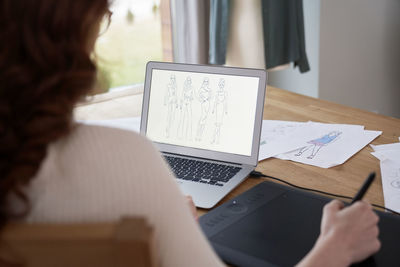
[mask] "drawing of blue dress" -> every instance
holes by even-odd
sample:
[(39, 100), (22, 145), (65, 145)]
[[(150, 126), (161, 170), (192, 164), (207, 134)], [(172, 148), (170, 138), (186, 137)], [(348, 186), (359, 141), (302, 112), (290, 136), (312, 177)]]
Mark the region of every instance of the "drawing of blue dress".
[(338, 135), (332, 135), (328, 134), (320, 138), (312, 140), (306, 143), (313, 144), (318, 146), (322, 146), (326, 145), (335, 139)]

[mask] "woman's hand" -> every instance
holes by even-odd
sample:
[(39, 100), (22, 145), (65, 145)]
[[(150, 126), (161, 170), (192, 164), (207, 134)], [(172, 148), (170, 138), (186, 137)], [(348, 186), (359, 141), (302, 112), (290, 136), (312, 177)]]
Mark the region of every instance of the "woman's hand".
[(197, 211), (196, 207), (191, 196), (186, 196), (186, 198), (187, 204), (188, 204), (192, 214), (196, 221), (197, 219), (198, 221)]
[(344, 208), (344, 204), (337, 200), (333, 200), (324, 207), (321, 225), (321, 233), (314, 247), (306, 257), (300, 262), (299, 266), (347, 266), (353, 263), (358, 262), (377, 252), (381, 245), (378, 239), (379, 230), (377, 225), (379, 218), (373, 211), (371, 205), (363, 201), (359, 201), (348, 207)]
[(320, 238), (333, 243), (338, 246), (341, 246), (344, 253), (348, 254), (351, 263), (358, 262), (366, 258), (379, 250), (381, 245), (378, 239), (379, 230), (377, 225), (379, 218), (373, 211), (371, 205), (363, 201), (359, 201), (348, 207), (343, 209), (343, 203), (335, 199), (324, 207), (324, 212), (321, 224), (321, 231)]

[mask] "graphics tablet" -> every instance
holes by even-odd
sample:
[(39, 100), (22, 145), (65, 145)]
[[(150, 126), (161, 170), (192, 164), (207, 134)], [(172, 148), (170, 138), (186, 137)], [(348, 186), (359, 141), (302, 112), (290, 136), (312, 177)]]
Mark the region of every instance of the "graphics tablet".
[[(332, 199), (270, 182), (262, 182), (248, 191), (212, 210), (198, 219), (202, 229), (217, 253), (225, 262), (238, 266), (293, 266), (301, 260), (312, 248), (319, 234), (323, 206)], [(400, 241), (400, 216), (393, 215), (382, 212), (376, 212), (380, 217), (379, 228), (382, 245), (381, 249), (377, 254), (365, 261), (354, 266), (400, 266), (400, 259), (397, 254)]]

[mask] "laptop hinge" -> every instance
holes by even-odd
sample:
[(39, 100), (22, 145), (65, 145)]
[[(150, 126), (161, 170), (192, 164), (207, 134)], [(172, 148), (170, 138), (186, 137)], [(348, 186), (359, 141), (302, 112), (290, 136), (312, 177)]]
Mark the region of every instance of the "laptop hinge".
[(237, 163), (224, 161), (212, 159), (197, 157), (185, 155), (175, 154), (174, 153), (162, 152), (163, 155), (170, 155), (175, 157), (184, 158), (196, 159), (201, 160), (213, 162), (217, 162), (224, 163), (232, 165), (241, 166), (245, 165), (243, 164)]

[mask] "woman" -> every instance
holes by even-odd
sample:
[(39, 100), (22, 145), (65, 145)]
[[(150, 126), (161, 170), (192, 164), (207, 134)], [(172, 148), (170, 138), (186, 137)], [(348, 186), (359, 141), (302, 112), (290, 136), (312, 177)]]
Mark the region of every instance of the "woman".
[[(73, 106), (94, 87), (96, 72), (91, 56), (101, 20), (108, 11), (108, 0), (1, 0), (0, 5), (0, 188), (0, 222), (3, 226), (7, 221), (20, 218), (30, 222), (87, 222), (116, 220), (125, 215), (136, 215), (145, 216), (155, 228), (161, 261), (164, 266), (223, 266), (202, 234), (175, 182), (170, 171), (156, 150), (148, 140), (131, 132), (108, 128), (75, 124), (72, 120)], [(345, 266), (365, 258), (379, 249), (377, 218), (369, 205), (361, 202), (344, 209), (340, 202), (334, 201), (325, 207), (321, 227), (321, 234), (315, 246), (298, 266)]]

